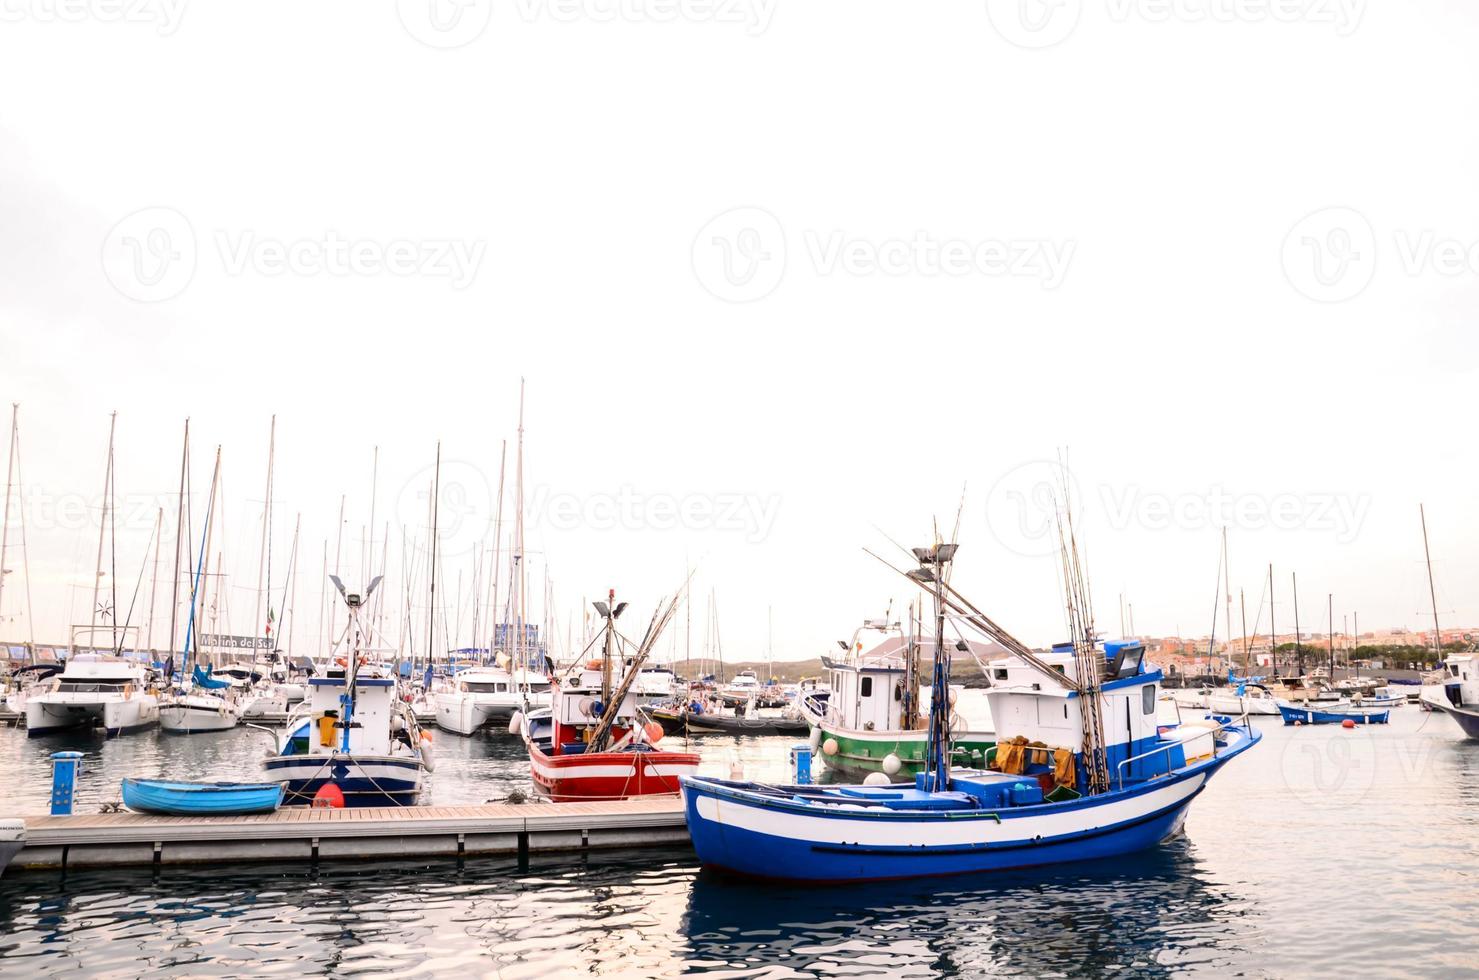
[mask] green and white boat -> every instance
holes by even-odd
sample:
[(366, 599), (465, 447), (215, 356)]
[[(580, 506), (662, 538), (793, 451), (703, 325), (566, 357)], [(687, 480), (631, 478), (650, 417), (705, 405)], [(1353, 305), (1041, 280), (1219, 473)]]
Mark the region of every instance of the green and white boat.
[[(926, 768), (928, 753), (928, 699), (920, 692), (919, 643), (904, 635), (899, 624), (885, 621), (867, 620), (855, 633), (844, 660), (822, 659), (830, 691), (800, 697), (799, 706), (811, 729), (811, 745), (829, 770), (850, 777), (880, 772), (890, 777), (909, 778)], [(964, 721), (957, 716), (951, 726), (956, 763), (983, 767), (986, 751), (996, 743), (993, 731), (967, 731)], [(870, 634), (882, 634), (871, 650), (863, 651)], [(951, 689), (952, 706), (958, 690)]]

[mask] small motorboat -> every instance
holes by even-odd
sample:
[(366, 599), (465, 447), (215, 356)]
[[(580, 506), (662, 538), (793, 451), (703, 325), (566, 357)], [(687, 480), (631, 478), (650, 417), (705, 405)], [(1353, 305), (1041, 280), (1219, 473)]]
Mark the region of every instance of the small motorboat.
[(282, 802), (285, 786), (281, 783), (187, 782), (126, 778), (122, 782), (122, 799), (125, 806), (132, 812), (177, 816), (204, 815), (238, 815), (275, 812)]
[(1358, 725), (1381, 724), (1389, 723), (1390, 707), (1376, 707), (1343, 703), (1314, 706), (1308, 703), (1296, 703), (1280, 700), (1278, 706), (1285, 725), (1300, 725), (1340, 724), (1349, 719)]
[(647, 719), (661, 725), (665, 735), (688, 735), (723, 734), (757, 736), (796, 735), (808, 733), (811, 723), (798, 715), (775, 714), (767, 715), (749, 712), (743, 705), (731, 713), (711, 709), (705, 710), (699, 701), (684, 705), (665, 704), (639, 706), (639, 713)]

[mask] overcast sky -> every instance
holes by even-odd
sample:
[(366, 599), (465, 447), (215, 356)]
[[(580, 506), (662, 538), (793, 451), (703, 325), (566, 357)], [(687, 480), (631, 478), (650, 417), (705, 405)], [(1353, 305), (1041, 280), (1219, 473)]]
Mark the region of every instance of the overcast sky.
[(35, 638), (65, 643), (68, 622), (88, 622), (110, 412), (116, 410), (120, 619), (143, 573), (157, 508), (164, 508), (167, 581), (183, 419), (191, 417), (196, 541), (215, 447), (222, 446), (225, 514), (213, 540), (229, 578), (230, 633), (251, 633), (270, 417), (278, 417), (272, 587), (280, 594), (295, 518), (302, 518), (294, 652), (316, 643), (324, 546), (333, 552), (342, 494), (344, 577), (358, 581), (377, 445), (376, 550), (390, 521), (390, 594), (405, 605), (401, 536), (426, 544), (426, 486), (437, 440), (443, 451), (445, 595), (469, 594), (508, 438), (510, 500), (520, 377), (525, 377), (527, 534), (536, 606), (547, 566), (561, 631), (582, 602), (614, 588), (646, 612), (695, 565), (694, 647), (712, 589), (727, 657), (764, 656), (771, 608), (777, 658), (813, 656), (908, 590), (861, 549), (923, 543), (964, 504), (958, 584), (1003, 624), (1034, 645), (1063, 633), (1045, 491), (1067, 446), (1101, 629), (1118, 634), (1121, 592), (1141, 633), (1205, 635), (1212, 621), (1222, 526), (1250, 624), (1268, 625), (1264, 578), (1274, 564), (1279, 627), (1293, 626), (1289, 573), (1299, 573), (1301, 626), (1324, 629), (1327, 594), (1364, 629), (1429, 622), (1418, 504), (1425, 501), (1444, 625), (1479, 624), (1479, 460), (1471, 446), (1479, 285), (1477, 9), (1457, 0), (1142, 0), (804, 4), (749, 0), (541, 0), (211, 5), (172, 0), (6, 0), (0, 39), (0, 399), (19, 402), (26, 507), (13, 506), (0, 636), (28, 638), (19, 532), (24, 512)]

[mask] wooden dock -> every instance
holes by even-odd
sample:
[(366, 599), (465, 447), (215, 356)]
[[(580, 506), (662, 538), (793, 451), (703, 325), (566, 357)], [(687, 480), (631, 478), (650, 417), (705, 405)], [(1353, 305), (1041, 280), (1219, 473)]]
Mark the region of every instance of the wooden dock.
[(543, 852), (576, 852), (606, 848), (686, 846), (689, 840), (680, 801), (675, 797), (611, 802), (503, 804), (437, 807), (333, 809), (289, 808), (270, 814), (246, 816), (172, 817), (130, 813), (110, 813), (25, 817), (25, 845), (9, 864), (12, 869), (171, 864), (227, 864), (257, 861), (306, 861), (395, 857), (459, 857), (467, 855), (525, 855)]

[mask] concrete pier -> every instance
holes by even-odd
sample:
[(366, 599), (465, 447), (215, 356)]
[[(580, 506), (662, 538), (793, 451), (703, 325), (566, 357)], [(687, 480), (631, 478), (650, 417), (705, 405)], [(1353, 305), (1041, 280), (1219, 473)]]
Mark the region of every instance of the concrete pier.
[(680, 800), (673, 798), (603, 802), (506, 804), (439, 807), (332, 809), (290, 808), (271, 814), (243, 816), (175, 817), (125, 813), (25, 817), (24, 845), (11, 861), (9, 870), (167, 864), (229, 864), (257, 861), (301, 861), (433, 856), (450, 857), (685, 845), (689, 842)]

